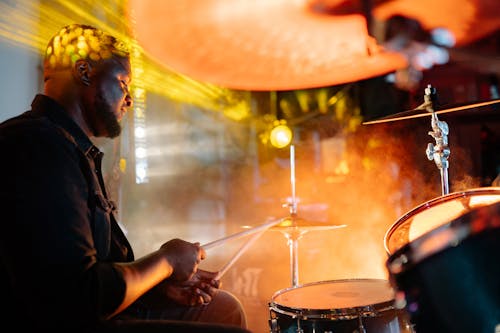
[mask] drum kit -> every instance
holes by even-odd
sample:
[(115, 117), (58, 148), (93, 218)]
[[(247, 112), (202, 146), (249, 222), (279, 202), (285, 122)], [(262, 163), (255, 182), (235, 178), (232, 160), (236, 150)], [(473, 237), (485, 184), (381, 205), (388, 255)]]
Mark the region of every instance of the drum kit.
[(385, 233), (384, 246), (387, 256), (386, 264), (389, 280), (364, 278), (323, 281), (300, 285), (298, 277), (298, 241), (307, 231), (338, 229), (347, 225), (335, 225), (319, 221), (309, 221), (298, 216), (295, 189), (294, 145), (290, 147), (291, 190), (293, 195), (287, 204), (291, 215), (280, 219), (272, 219), (261, 225), (203, 245), (206, 250), (236, 238), (253, 235), (219, 273), (219, 279), (251, 244), (266, 230), (281, 231), (285, 236), (289, 245), (290, 257), (291, 287), (275, 292), (269, 304), (269, 327), (271, 333), (485, 333), (500, 333), (500, 265), (498, 259), (500, 252), (500, 187), (485, 187), (449, 193), (448, 172), (450, 151), (448, 141), (449, 128), (445, 122), (438, 119), (438, 114), (475, 108), (500, 103), (500, 99), (472, 104), (466, 104), (447, 109), (434, 110), (435, 90), (430, 84), (425, 90), (424, 103), (418, 108), (362, 124), (373, 124), (426, 116), (430, 116), (432, 130), (427, 133), (435, 139), (435, 144), (429, 143), (426, 150), (427, 158), (435, 163), (440, 172), (442, 194), (414, 208), (398, 219)]
[(384, 238), (384, 245), (388, 258), (386, 263), (389, 279), (356, 279), (336, 280), (299, 284), (297, 255), (298, 241), (305, 232), (316, 229), (335, 229), (345, 225), (326, 225), (301, 219), (297, 215), (293, 170), (293, 147), (291, 148), (292, 200), (289, 204), (290, 216), (271, 226), (271, 230), (281, 230), (285, 235), (289, 243), (292, 286), (275, 293), (269, 303), (269, 327), (271, 333), (329, 333), (398, 333), (469, 332), (492, 333), (500, 331), (500, 266), (497, 255), (500, 251), (500, 187), (486, 187), (450, 193), (448, 182), (449, 153), (448, 140), (449, 128), (445, 122), (438, 119), (437, 114), (475, 108), (500, 102), (498, 100), (458, 106), (450, 109), (434, 110), (435, 90), (430, 84), (425, 90), (425, 102), (415, 109), (365, 123), (372, 124), (426, 116), (430, 116), (432, 130), (428, 134), (435, 139), (435, 144), (428, 143), (426, 154), (428, 159), (435, 162), (441, 174), (441, 195), (416, 207), (405, 214), (390, 227)]

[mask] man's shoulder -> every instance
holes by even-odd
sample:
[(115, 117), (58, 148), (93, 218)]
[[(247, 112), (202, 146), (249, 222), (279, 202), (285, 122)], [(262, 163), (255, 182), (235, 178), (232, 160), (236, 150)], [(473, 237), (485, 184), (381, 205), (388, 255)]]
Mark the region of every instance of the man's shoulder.
[(27, 144), (36, 146), (40, 145), (60, 143), (65, 141), (58, 128), (49, 118), (42, 116), (34, 116), (30, 110), (24, 113), (6, 120), (0, 124), (0, 144), (5, 145), (18, 145)]

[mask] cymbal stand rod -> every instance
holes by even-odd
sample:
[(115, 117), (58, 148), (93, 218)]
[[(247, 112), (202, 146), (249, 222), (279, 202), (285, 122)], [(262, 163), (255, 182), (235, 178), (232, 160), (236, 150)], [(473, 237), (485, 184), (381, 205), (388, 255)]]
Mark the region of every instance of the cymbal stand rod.
[(432, 130), (427, 133), (435, 139), (435, 145), (429, 143), (426, 150), (427, 157), (431, 161), (433, 160), (440, 171), (442, 195), (449, 194), (449, 186), (448, 171), (449, 165), (448, 158), (450, 154), (450, 150), (448, 146), (448, 140), (449, 128), (446, 122), (439, 120), (436, 113), (433, 108), (432, 103), (433, 98), (435, 98), (435, 89), (428, 85), (425, 91), (424, 97), (427, 111), (432, 112), (431, 121), (431, 126)]
[(298, 267), (298, 238), (290, 238), (288, 241), (289, 243), (291, 267), (292, 267), (291, 272), (291, 283), (293, 287), (295, 287), (299, 284)]
[(290, 171), (291, 191), (292, 191), (291, 204), (289, 205), (290, 213), (291, 213), (293, 218), (297, 213), (296, 191), (295, 166), (295, 152), (294, 145), (290, 145)]
[[(299, 278), (298, 265), (298, 241), (301, 236), (300, 232), (296, 230), (292, 230), (291, 234), (286, 234), (288, 241), (290, 256), (291, 278), (291, 282), (293, 287), (297, 286)], [(295, 150), (294, 145), (290, 145), (290, 176), (292, 196), (291, 201), (289, 205), (289, 209), (292, 221), (293, 223), (297, 214), (296, 185), (295, 170)]]
[(301, 231), (297, 228), (293, 228), (293, 230), (284, 233), (289, 247), (290, 259), (291, 284), (294, 288), (299, 285), (298, 257), (298, 241), (306, 231)]

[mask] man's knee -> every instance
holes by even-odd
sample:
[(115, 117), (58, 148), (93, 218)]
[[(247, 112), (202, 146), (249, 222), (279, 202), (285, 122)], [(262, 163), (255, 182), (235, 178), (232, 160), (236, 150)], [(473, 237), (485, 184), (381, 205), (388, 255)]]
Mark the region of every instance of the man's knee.
[(219, 290), (212, 300), (210, 304), (214, 311), (210, 311), (211, 313), (216, 312), (218, 316), (222, 317), (221, 321), (230, 324), (237, 325), (241, 327), (246, 328), (247, 326), (246, 315), (242, 304), (234, 295), (227, 291), (223, 290)]

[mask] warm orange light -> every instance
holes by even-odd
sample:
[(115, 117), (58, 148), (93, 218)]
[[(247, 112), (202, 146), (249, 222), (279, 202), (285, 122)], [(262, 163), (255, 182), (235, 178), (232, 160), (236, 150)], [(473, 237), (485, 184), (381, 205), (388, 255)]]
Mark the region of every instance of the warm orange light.
[(366, 19), (361, 15), (328, 15), (311, 11), (305, 2), (285, 0), (193, 0), (173, 1), (151, 0), (131, 0), (127, 3), (134, 14), (133, 27), (140, 45), (156, 59), (169, 68), (197, 80), (236, 90), (269, 91), (315, 88), (352, 82), (389, 73), (397, 69), (406, 67), (406, 60), (401, 54), (385, 52), (368, 33)]
[(286, 125), (284, 123), (273, 128), (270, 133), (270, 142), (273, 147), (279, 148), (283, 148), (289, 145), (292, 139), (293, 133), (292, 135), (292, 130)]

